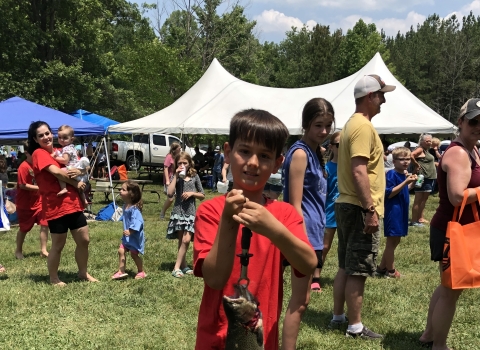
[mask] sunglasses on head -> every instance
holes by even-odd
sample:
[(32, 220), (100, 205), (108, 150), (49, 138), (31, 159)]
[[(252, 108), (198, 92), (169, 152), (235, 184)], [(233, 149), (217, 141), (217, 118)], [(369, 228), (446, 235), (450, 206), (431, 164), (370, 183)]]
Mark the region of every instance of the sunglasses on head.
[(330, 143), (330, 145), (335, 146), (338, 148), (339, 148), (339, 143)]

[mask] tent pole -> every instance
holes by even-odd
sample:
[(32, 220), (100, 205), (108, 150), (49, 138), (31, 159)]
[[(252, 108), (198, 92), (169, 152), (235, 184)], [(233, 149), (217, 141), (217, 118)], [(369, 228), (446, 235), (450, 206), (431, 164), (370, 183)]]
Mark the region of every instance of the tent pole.
[[(150, 162), (149, 171), (149, 180), (151, 180), (152, 161), (152, 157), (151, 152), (152, 154), (151, 145), (151, 141), (154, 141), (153, 140), (153, 134), (149, 134), (148, 142), (149, 152), (149, 164)], [(152, 137), (152, 140), (151, 139)]]
[[(132, 132), (132, 141), (133, 153), (134, 159), (136, 159), (135, 152), (135, 144), (134, 139), (134, 135)], [(138, 170), (136, 169), (135, 170), (135, 171), (138, 175)]]
[(107, 149), (106, 144), (106, 139), (104, 136), (102, 139), (102, 143), (105, 148), (105, 151), (107, 163), (108, 174), (110, 185), (113, 203), (114, 203), (114, 210), (116, 213), (116, 208), (115, 195), (114, 193), (112, 179), (110, 169), (110, 162), (108, 154), (106, 150)]

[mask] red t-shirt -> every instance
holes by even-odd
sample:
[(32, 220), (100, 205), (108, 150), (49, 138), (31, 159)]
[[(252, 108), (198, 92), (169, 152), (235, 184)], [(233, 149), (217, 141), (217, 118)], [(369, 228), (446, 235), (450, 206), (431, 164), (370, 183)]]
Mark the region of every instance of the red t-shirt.
[(20, 165), (17, 170), (17, 184), (16, 207), (23, 210), (38, 210), (42, 205), (41, 199), (40, 195), (38, 191), (33, 191), (22, 189), (21, 190), (20, 185), (36, 185), (34, 176), (34, 172), (31, 165), (25, 159)]
[(32, 158), (35, 177), (42, 199), (43, 210), (47, 221), (59, 218), (65, 215), (81, 211), (83, 211), (83, 207), (77, 189), (69, 184), (67, 184), (68, 193), (62, 196), (57, 196), (57, 194), (61, 189), (57, 178), (45, 169), (52, 165), (61, 168), (57, 161), (45, 150), (40, 148), (33, 152)]
[[(278, 350), (279, 337), (278, 323), (281, 313), (283, 294), (283, 285), (282, 266), (283, 256), (279, 249), (267, 238), (254, 232), (253, 233), (249, 252), (254, 255), (250, 260), (248, 270), (248, 276), (250, 280), (249, 289), (257, 298), (260, 303), (259, 307), (263, 317), (265, 350)], [(233, 285), (239, 280), (241, 268), (239, 257), (235, 257), (232, 273), (223, 290), (214, 290), (205, 284), (202, 300), (199, 311), (196, 342), (196, 350), (224, 349), (228, 323), (224, 311), (222, 301), (224, 295), (230, 296), (234, 294)], [(225, 203), (225, 196), (220, 196), (202, 203), (197, 210), (195, 222), (194, 265), (195, 276), (202, 277), (202, 265), (213, 244)], [(265, 207), (298, 238), (310, 245), (307, 237), (304, 231), (302, 218), (289, 203), (267, 200)], [(241, 230), (244, 226), (240, 225), (236, 245), (236, 254), (241, 254)]]

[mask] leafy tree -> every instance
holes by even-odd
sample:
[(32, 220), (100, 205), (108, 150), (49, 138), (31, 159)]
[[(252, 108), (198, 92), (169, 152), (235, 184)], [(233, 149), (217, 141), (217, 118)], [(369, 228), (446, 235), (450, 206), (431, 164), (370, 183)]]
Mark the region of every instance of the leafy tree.
[(375, 24), (366, 24), (361, 18), (352, 29), (348, 30), (340, 45), (336, 67), (337, 78), (340, 79), (355, 73), (369, 62), (377, 52), (381, 53), (384, 60), (389, 61), (389, 53), (383, 40), (382, 36), (377, 30)]

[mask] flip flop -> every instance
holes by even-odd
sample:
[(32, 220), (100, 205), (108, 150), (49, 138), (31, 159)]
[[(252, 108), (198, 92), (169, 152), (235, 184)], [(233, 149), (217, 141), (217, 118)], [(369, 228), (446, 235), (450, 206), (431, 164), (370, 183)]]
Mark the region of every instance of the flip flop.
[(183, 278), (184, 276), (183, 272), (179, 269), (172, 271), (172, 276), (176, 277), (177, 278)]
[(147, 277), (147, 274), (143, 271), (138, 273), (137, 273), (135, 277), (135, 279), (143, 279)]
[(193, 271), (190, 267), (186, 266), (188, 267), (183, 268), (182, 271), (183, 274), (192, 275), (193, 275), (194, 272)]
[(128, 275), (127, 273), (122, 273), (118, 271), (118, 272), (115, 273), (111, 278), (115, 280), (118, 280), (123, 279), (129, 276)]

